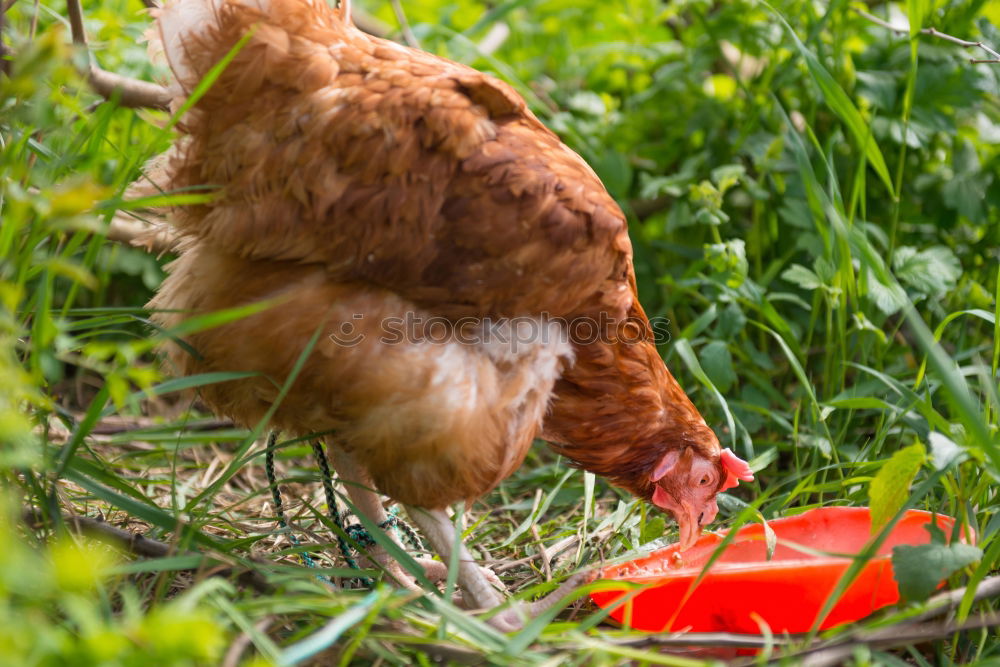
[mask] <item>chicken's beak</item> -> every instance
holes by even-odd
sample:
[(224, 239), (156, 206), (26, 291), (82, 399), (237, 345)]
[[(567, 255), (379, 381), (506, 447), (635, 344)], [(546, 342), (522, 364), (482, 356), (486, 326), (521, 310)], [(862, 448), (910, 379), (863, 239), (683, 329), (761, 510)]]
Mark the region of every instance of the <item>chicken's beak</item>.
[(653, 504), (671, 513), (678, 524), (680, 536), (679, 551), (684, 551), (693, 546), (700, 536), (703, 513), (693, 504), (685, 500), (676, 501), (660, 486), (656, 486), (652, 498)]
[(696, 514), (696, 510), (690, 503), (682, 501), (680, 504), (680, 508), (672, 512), (678, 525), (680, 537), (679, 546), (679, 551), (685, 551), (692, 547), (697, 541), (701, 533), (700, 517)]

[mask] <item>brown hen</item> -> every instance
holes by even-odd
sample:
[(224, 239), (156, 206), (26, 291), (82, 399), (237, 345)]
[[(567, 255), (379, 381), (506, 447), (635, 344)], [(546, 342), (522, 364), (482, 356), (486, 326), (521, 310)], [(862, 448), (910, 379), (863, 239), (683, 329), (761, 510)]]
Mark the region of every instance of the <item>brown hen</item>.
[[(271, 409), (301, 356), (314, 345), (270, 422), (289, 433), (335, 432), (328, 438), (334, 465), (359, 509), (380, 524), (386, 515), (372, 487), (403, 504), (445, 563), (455, 541), (446, 506), (482, 496), (518, 468), (539, 433), (571, 460), (675, 514), (685, 547), (716, 514), (715, 493), (753, 475), (741, 460), (721, 451), (717, 439), (661, 361), (636, 295), (626, 220), (593, 171), (537, 119), (507, 84), (465, 66), (362, 33), (351, 25), (346, 9), (332, 10), (321, 0), (176, 0), (158, 18), (159, 36), (172, 71), (175, 109), (209, 70), (235, 49), (235, 57), (181, 121), (179, 139), (149, 176), (163, 190), (211, 189), (210, 203), (174, 209), (171, 222), (182, 238), (182, 252), (152, 304), (158, 324), (173, 328), (189, 316), (262, 301), (273, 304), (255, 315), (188, 337), (189, 348), (169, 351), (178, 372), (253, 371), (257, 377), (205, 387), (201, 395), (215, 411), (253, 425)], [(458, 581), (468, 606), (490, 609), (504, 600), (462, 547)], [(500, 628), (518, 627), (521, 610), (511, 609), (492, 618)], [(381, 552), (374, 555), (404, 583), (413, 584)]]

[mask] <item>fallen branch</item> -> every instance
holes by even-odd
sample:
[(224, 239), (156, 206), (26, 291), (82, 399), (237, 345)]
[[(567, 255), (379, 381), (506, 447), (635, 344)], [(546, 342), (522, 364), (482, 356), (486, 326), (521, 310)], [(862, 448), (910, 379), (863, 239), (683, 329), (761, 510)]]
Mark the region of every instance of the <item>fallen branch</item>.
[(899, 625), (868, 633), (859, 633), (850, 639), (832, 646), (811, 648), (799, 653), (793, 653), (783, 657), (798, 659), (797, 664), (813, 667), (825, 667), (843, 664), (853, 653), (858, 646), (863, 645), (873, 648), (886, 649), (944, 639), (960, 632), (1000, 626), (1000, 615), (992, 613), (984, 613), (963, 623), (946, 622), (906, 625)]
[[(231, 644), (228, 649), (221, 664), (222, 667), (237, 667), (243, 654), (252, 642), (252, 638), (247, 630), (244, 630)], [(275, 620), (273, 616), (267, 616), (255, 623), (252, 629), (258, 633), (265, 633)]]
[[(203, 557), (208, 564), (213, 564), (211, 556), (198, 553), (179, 553), (171, 546), (136, 533), (124, 530), (97, 519), (75, 515), (61, 515), (61, 519), (73, 532), (90, 537), (137, 556), (154, 559), (178, 555), (191, 555)], [(232, 566), (227, 565), (211, 572), (209, 576), (235, 577), (241, 583), (249, 586), (262, 593), (273, 593), (273, 587), (259, 571), (248, 569), (240, 570)], [(23, 521), (35, 530), (46, 524), (45, 518), (40, 511), (34, 508), (25, 508), (23, 512)]]
[[(969, 62), (973, 64), (1000, 63), (1000, 53), (982, 42), (965, 40), (942, 32), (933, 27), (927, 27), (918, 32), (968, 48), (980, 48), (990, 55), (990, 59), (976, 59), (970, 58)], [(909, 35), (910, 29), (892, 25), (887, 21), (856, 7), (854, 11), (860, 16), (873, 23), (898, 34)]]
[(391, 0), (391, 4), (397, 20), (400, 26), (401, 33), (407, 46), (417, 49), (421, 48), (419, 43), (411, 28), (404, 11), (399, 0)]
[(177, 237), (170, 226), (163, 219), (162, 223), (159, 218), (152, 224), (140, 220), (119, 211), (112, 219), (105, 234), (109, 240), (142, 249), (157, 256), (176, 250)]
[(558, 555), (576, 544), (579, 540), (579, 536), (573, 535), (560, 540), (546, 549), (540, 549), (528, 556), (512, 561), (497, 561), (489, 564), (498, 575), (517, 567), (528, 563), (534, 560), (541, 558), (550, 562)]
[(119, 105), (131, 108), (149, 108), (163, 110), (168, 110), (171, 97), (167, 89), (160, 85), (119, 75), (102, 69), (91, 63), (89, 70), (88, 78), (95, 91), (107, 100), (116, 99)]
[(150, 108), (168, 110), (171, 97), (166, 88), (152, 83), (126, 77), (104, 70), (90, 61), (90, 56), (83, 21), (83, 15), (79, 0), (67, 0), (67, 9), (71, 30), (72, 41), (84, 49), (88, 62), (88, 78), (94, 90), (106, 99), (117, 98), (119, 105), (134, 108)]

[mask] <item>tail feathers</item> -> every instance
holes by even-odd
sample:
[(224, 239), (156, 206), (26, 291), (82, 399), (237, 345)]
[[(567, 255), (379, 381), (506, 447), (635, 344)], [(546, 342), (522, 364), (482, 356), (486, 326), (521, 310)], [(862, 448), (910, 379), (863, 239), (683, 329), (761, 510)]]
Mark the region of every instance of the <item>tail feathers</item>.
[[(337, 10), (330, 11), (324, 0), (169, 0), (163, 8), (154, 12), (157, 17), (157, 29), (149, 34), (149, 53), (154, 62), (164, 56), (183, 92), (190, 92), (211, 65), (234, 44), (216, 44), (219, 34), (232, 34), (222, 28), (226, 6), (243, 7), (263, 16), (265, 21), (280, 25), (297, 13), (311, 14), (318, 11), (328, 16), (336, 16), (344, 25), (351, 26), (350, 0), (341, 0)], [(206, 59), (206, 51), (214, 52)]]
[(197, 71), (190, 56), (189, 45), (196, 43), (211, 27), (219, 25), (219, 11), (226, 0), (174, 0), (165, 5), (159, 12), (157, 23), (160, 44), (151, 39), (151, 51), (155, 49), (163, 53), (178, 83), (187, 91), (196, 84), (201, 73)]

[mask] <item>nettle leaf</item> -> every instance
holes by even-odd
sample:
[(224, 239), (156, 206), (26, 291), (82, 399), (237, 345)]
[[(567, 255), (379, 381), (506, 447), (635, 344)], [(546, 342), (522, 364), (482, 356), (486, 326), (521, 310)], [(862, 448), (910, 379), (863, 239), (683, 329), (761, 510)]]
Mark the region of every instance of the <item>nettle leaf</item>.
[(869, 488), (871, 523), (871, 529), (873, 534), (882, 529), (902, 507), (909, 496), (909, 487), (926, 458), (926, 451), (922, 444), (917, 443), (898, 451), (886, 462), (872, 480)]
[(737, 379), (733, 366), (732, 357), (726, 341), (714, 340), (703, 347), (699, 356), (703, 368), (718, 390), (723, 393), (728, 392)]
[(910, 601), (922, 601), (927, 599), (937, 588), (942, 581), (961, 568), (981, 560), (983, 553), (980, 548), (956, 542), (950, 545), (938, 544), (930, 544), (914, 546), (900, 545), (893, 548), (892, 563), (895, 577), (902, 597)]
[(818, 288), (823, 284), (819, 277), (811, 270), (798, 264), (793, 264), (781, 274), (781, 278), (806, 290), (814, 290)]
[(896, 275), (903, 283), (930, 296), (938, 296), (955, 288), (962, 272), (961, 264), (952, 251), (945, 246), (934, 246), (921, 251), (909, 246), (904, 246), (897, 249), (893, 255), (893, 268)]
[(816, 274), (822, 283), (827, 284), (831, 283), (836, 274), (836, 268), (832, 262), (824, 257), (817, 257), (814, 263), (813, 267)]
[(873, 272), (868, 272), (866, 281), (869, 298), (878, 309), (885, 315), (891, 315), (899, 311), (906, 302), (906, 295), (898, 285), (889, 286), (884, 284), (877, 279)]

